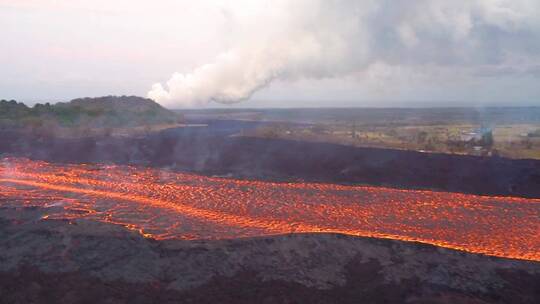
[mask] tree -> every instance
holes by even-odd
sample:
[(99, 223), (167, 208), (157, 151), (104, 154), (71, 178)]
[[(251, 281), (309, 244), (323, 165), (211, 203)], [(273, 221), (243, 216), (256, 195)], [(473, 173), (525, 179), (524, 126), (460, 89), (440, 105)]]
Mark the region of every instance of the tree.
[(491, 130), (488, 130), (482, 134), (481, 140), (481, 144), (486, 147), (490, 147), (493, 146), (494, 141), (493, 139), (493, 135)]
[(422, 144), (425, 142), (428, 136), (428, 133), (424, 131), (420, 131), (417, 135), (416, 137), (417, 143)]
[(532, 149), (533, 145), (532, 141), (528, 138), (527, 138), (523, 140), (522, 141), (522, 145), (524, 145), (526, 149)]

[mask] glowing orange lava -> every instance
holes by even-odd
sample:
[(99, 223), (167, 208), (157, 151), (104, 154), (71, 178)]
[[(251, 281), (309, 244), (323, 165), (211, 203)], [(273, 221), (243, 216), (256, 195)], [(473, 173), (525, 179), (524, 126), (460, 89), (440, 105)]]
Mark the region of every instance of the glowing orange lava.
[(38, 206), (47, 208), (46, 219), (63, 219), (84, 218), (123, 225), (152, 238), (212, 239), (244, 237), (297, 232), (328, 232), (416, 241), (472, 252), (512, 258), (540, 261), (540, 200), (509, 197), (492, 197), (443, 192), (392, 189), (390, 188), (308, 183), (278, 183), (207, 177), (163, 170), (122, 166), (90, 165), (59, 165), (17, 158), (4, 158), (0, 164), (0, 206)]

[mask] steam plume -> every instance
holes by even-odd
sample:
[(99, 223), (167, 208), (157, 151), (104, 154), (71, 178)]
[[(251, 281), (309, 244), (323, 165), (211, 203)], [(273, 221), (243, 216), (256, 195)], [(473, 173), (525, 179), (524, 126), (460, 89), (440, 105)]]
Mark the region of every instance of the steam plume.
[[(158, 83), (153, 85), (148, 97), (170, 107), (204, 105), (211, 101), (221, 103), (234, 103), (247, 99), (276, 79), (287, 80), (302, 78), (329, 78), (365, 72), (376, 65), (402, 66), (408, 68), (443, 68), (448, 66), (466, 69), (484, 69), (488, 67), (510, 67), (518, 61), (506, 54), (520, 54), (518, 70), (530, 60), (538, 62), (537, 52), (540, 48), (537, 43), (533, 45), (526, 41), (539, 41), (540, 35), (539, 15), (540, 5), (536, 0), (496, 1), (482, 0), (468, 1), (424, 0), (400, 2), (392, 1), (299, 0), (295, 1), (263, 1), (251, 6), (243, 2), (235, 1), (221, 7), (228, 22), (227, 33), (233, 47), (218, 56), (213, 62), (205, 64), (186, 74), (174, 73), (165, 86)], [(517, 42), (509, 36), (510, 31), (531, 37)]]

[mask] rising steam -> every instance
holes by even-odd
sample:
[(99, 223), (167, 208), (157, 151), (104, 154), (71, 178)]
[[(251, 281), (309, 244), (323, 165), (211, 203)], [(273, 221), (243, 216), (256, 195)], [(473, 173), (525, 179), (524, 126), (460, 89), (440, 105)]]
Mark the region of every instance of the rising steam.
[[(221, 7), (228, 22), (227, 34), (233, 47), (218, 56), (213, 62), (205, 64), (188, 73), (174, 73), (165, 85), (155, 83), (147, 96), (162, 104), (173, 107), (205, 105), (209, 102), (234, 103), (247, 99), (276, 79), (287, 80), (302, 78), (329, 78), (364, 72), (374, 65), (402, 66), (407, 68), (430, 67), (436, 68), (449, 66), (463, 68), (507, 67), (516, 61), (506, 55), (508, 50), (527, 56), (534, 50), (526, 41), (538, 40), (540, 26), (537, 21), (540, 5), (535, 1), (496, 1), (480, 0), (472, 1), (420, 0), (415, 2), (322, 0), (302, 1), (259, 1), (256, 5), (235, 1)], [(532, 38), (519, 43), (504, 34), (510, 32), (519, 32)]]

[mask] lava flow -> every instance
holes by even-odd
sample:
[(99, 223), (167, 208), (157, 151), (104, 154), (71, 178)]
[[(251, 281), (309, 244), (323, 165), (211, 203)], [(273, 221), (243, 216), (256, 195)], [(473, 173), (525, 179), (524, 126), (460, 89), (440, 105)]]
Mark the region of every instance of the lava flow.
[(415, 241), (472, 252), (504, 257), (540, 261), (540, 200), (509, 197), (494, 197), (430, 191), (405, 190), (377, 187), (308, 183), (278, 183), (210, 177), (153, 169), (124, 166), (90, 165), (60, 165), (17, 158), (4, 158), (0, 164), (0, 206), (36, 206), (46, 208), (48, 214), (43, 219), (74, 219), (83, 218), (122, 225), (139, 231), (145, 236), (160, 239), (174, 238), (185, 239), (217, 239), (306, 232), (324, 232)]

